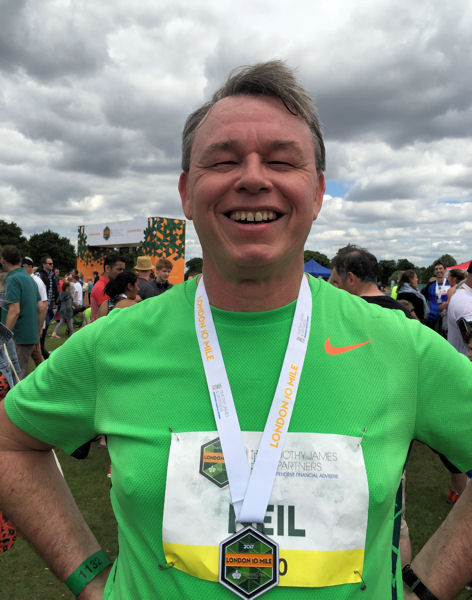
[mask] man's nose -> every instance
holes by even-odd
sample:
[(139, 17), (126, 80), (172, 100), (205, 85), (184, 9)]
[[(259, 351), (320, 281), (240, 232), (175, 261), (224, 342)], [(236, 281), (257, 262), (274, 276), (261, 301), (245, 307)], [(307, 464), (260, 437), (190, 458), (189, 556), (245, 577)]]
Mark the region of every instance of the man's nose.
[(272, 188), (272, 184), (266, 166), (258, 155), (254, 154), (246, 157), (242, 163), (240, 169), (240, 175), (236, 184), (239, 191), (246, 191), (252, 194), (258, 193), (261, 191), (270, 191)]

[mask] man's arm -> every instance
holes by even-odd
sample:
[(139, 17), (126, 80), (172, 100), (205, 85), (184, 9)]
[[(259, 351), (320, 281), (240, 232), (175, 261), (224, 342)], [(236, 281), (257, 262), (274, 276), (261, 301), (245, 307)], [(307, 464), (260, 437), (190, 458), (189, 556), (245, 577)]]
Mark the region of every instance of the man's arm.
[[(452, 600), (472, 578), (472, 484), (469, 484), (443, 523), (428, 541), (412, 562), (412, 568), (421, 581), (436, 595), (439, 600)], [(416, 600), (418, 596), (408, 591), (405, 595), (405, 600)]]
[[(82, 516), (67, 486), (56, 465), (50, 446), (28, 435), (15, 426), (8, 417), (1, 402), (0, 407), (0, 505), (25, 536), (37, 549), (60, 580), (64, 581), (84, 560), (101, 548)], [(106, 569), (89, 584), (78, 597), (82, 600), (101, 600), (109, 569)]]
[(37, 304), (38, 321), (39, 331), (39, 337), (41, 338), (43, 326), (46, 316), (48, 309), (48, 303), (49, 302), (40, 300)]
[(20, 312), (20, 302), (13, 302), (8, 305), (8, 311), (5, 322), (6, 327), (13, 331), (19, 316)]

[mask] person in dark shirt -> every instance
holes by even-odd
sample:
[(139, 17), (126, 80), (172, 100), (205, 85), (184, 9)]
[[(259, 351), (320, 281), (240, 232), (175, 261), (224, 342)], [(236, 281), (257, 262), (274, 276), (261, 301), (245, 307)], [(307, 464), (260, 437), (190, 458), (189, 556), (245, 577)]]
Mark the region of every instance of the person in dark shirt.
[(143, 300), (157, 295), (157, 290), (151, 278), (151, 275), (153, 271), (153, 267), (151, 257), (147, 256), (138, 256), (135, 269), (138, 278), (139, 290), (139, 297)]
[(162, 258), (157, 261), (156, 266), (156, 278), (153, 283), (157, 291), (156, 295), (159, 295), (168, 290), (173, 286), (168, 280), (172, 270), (173, 266), (172, 262), (167, 259)]
[(401, 310), (408, 318), (412, 316), (407, 308), (382, 292), (377, 285), (378, 271), (378, 263), (376, 257), (363, 248), (353, 245), (348, 245), (338, 253), (332, 262), (332, 273), (330, 277), (330, 281), (334, 286), (347, 291), (354, 295), (360, 296), (369, 303), (377, 304), (385, 308)]

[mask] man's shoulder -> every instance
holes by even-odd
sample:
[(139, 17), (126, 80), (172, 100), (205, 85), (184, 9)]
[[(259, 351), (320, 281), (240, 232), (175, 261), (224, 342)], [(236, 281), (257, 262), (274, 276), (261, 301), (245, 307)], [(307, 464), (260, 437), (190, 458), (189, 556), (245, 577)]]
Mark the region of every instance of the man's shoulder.
[[(455, 291), (450, 300), (448, 311), (449, 310), (451, 314), (457, 313), (461, 313), (465, 312), (470, 313), (472, 310), (472, 290), (463, 287)], [(456, 318), (459, 318), (459, 316), (456, 315)]]

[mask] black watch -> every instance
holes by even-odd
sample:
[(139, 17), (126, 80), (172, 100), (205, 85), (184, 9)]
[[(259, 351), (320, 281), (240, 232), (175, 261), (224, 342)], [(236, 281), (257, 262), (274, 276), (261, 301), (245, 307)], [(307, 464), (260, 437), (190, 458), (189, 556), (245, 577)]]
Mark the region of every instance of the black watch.
[(421, 581), (413, 570), (410, 564), (408, 564), (403, 567), (402, 572), (403, 581), (408, 587), (411, 591), (417, 595), (420, 600), (439, 600)]

